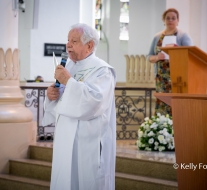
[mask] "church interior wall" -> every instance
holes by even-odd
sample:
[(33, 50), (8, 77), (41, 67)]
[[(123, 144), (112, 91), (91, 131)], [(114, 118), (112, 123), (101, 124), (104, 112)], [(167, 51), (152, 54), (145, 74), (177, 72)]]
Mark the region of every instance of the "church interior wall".
[[(21, 55), (20, 63), (22, 64), (21, 79), (27, 78), (33, 79), (38, 75), (42, 75), (46, 81), (53, 81), (53, 66), (51, 57), (44, 57), (43, 54), (44, 43), (66, 43), (69, 26), (80, 21), (83, 21), (90, 25), (90, 20), (83, 11), (77, 14), (79, 9), (84, 2), (82, 1), (76, 1), (76, 3), (64, 0), (58, 1), (51, 0), (49, 4), (47, 0), (45, 1), (39, 1), (39, 10), (38, 15), (33, 15), (38, 18), (38, 27), (34, 28), (31, 24), (33, 20), (25, 19), (25, 15), (27, 11), (24, 13), (20, 12), (20, 25), (19, 29), (20, 33), (19, 37), (21, 41), (20, 43)], [(131, 32), (129, 41), (119, 41), (119, 34), (120, 30), (119, 26), (120, 6), (120, 1), (103, 0), (103, 31), (106, 37), (101, 40), (96, 53), (99, 57), (108, 62), (113, 66), (114, 66), (117, 72), (117, 81), (122, 82), (126, 81), (125, 73), (126, 65), (124, 54), (147, 54), (152, 37), (161, 25), (158, 24), (159, 27), (149, 27), (154, 24), (147, 15), (154, 10), (153, 5), (154, 0), (150, 0), (150, 10), (141, 12), (133, 19), (131, 17)], [(149, 9), (147, 2), (143, 5), (142, 1), (131, 0), (132, 5), (130, 11), (135, 13), (143, 8), (142, 5)], [(166, 0), (160, 1), (158, 8), (161, 6), (163, 11), (166, 6), (161, 4)], [(63, 5), (66, 8), (60, 12), (58, 8)], [(143, 28), (143, 24), (149, 28), (146, 33)], [(154, 11), (150, 18), (155, 18), (156, 12), (158, 11)], [(34, 7), (34, 3), (29, 3), (26, 1), (27, 5)], [(143, 33), (146, 37), (145, 40), (141, 40)], [(139, 16), (139, 22), (135, 22)], [(160, 16), (157, 17), (160, 21)], [(91, 2), (92, 5), (95, 2)], [(27, 27), (23, 26), (27, 24)], [(148, 41), (143, 43), (142, 41)]]
[(166, 7), (165, 0), (162, 0), (156, 3), (155, 0), (144, 1), (140, 0), (130, 0), (129, 11), (129, 19), (130, 17), (129, 26), (129, 41), (123, 41), (119, 40), (119, 36), (120, 28), (119, 24), (120, 8), (120, 1), (110, 1), (104, 0), (104, 7), (108, 7), (109, 11), (104, 9), (105, 14), (104, 15), (103, 30), (106, 35), (109, 42), (109, 55), (107, 55), (107, 45), (106, 41), (102, 40), (97, 51), (97, 55), (106, 61), (108, 57), (108, 63), (115, 67), (117, 74), (117, 82), (126, 82), (126, 63), (124, 55), (139, 55), (143, 54), (145, 55), (148, 53), (151, 42), (154, 35), (164, 27), (161, 21), (161, 15), (165, 8)]
[[(51, 1), (47, 0), (39, 1), (39, 5), (38, 22), (38, 27), (31, 30), (30, 61), (31, 68), (30, 69), (30, 79), (34, 79), (38, 75), (42, 75), (45, 81), (54, 81), (54, 66), (52, 61), (52, 57), (44, 56), (44, 43), (48, 43), (67, 44), (67, 38), (69, 27), (79, 21), (79, 1), (65, 0), (56, 1), (54, 0)], [(58, 58), (60, 62), (60, 58), (58, 57)]]
[[(104, 36), (97, 49), (96, 55), (106, 61), (116, 69), (118, 82), (125, 82), (126, 80), (125, 72), (126, 68), (126, 63), (124, 55), (139, 55), (148, 53), (150, 44), (154, 35), (165, 27), (160, 17), (165, 9), (171, 7), (175, 7), (180, 13), (180, 22), (178, 28), (190, 34), (193, 39), (195, 45), (207, 52), (207, 38), (204, 34), (207, 30), (206, 21), (207, 17), (205, 9), (206, 4), (205, 0), (185, 0), (181, 1), (177, 0), (159, 0), (161, 1), (151, 0), (146, 1), (140, 0), (130, 0), (130, 4), (129, 13), (130, 17), (129, 30), (129, 41), (120, 41), (119, 38), (120, 25), (119, 27), (120, 3), (121, 2), (112, 0), (102, 0), (103, 4), (103, 20), (102, 31), (104, 32)], [(39, 9), (38, 15), (33, 15), (33, 19), (29, 19), (25, 20), (26, 13), (29, 9), (26, 8), (26, 12), (19, 14), (19, 47), (21, 51), (20, 63), (21, 65), (21, 81), (25, 78), (34, 79), (35, 76), (42, 75), (46, 81), (54, 81), (53, 74), (53, 70), (52, 57), (46, 57), (43, 55), (44, 49), (44, 43), (58, 43), (65, 44), (67, 41), (67, 35), (70, 25), (80, 22), (84, 22), (93, 25), (93, 14), (87, 14), (89, 7), (86, 7), (83, 0), (79, 0), (75, 1), (71, 0), (62, 0), (58, 1), (52, 0), (46, 0), (42, 1), (39, 1)], [(31, 23), (35, 18), (39, 21), (36, 29)], [(34, 6), (34, 0), (26, 0), (26, 2), (31, 1), (26, 5), (30, 6)], [(95, 2), (94, 0), (90, 0), (91, 8)], [(195, 22), (200, 18), (201, 18), (199, 22)]]

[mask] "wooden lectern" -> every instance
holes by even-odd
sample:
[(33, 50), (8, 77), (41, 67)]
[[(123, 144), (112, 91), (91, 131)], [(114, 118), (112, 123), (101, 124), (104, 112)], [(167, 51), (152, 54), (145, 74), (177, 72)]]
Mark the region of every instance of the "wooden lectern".
[(172, 93), (177, 93), (175, 92), (181, 93), (202, 94), (206, 94), (207, 92), (207, 54), (197, 47), (195, 46), (180, 46), (178, 47), (165, 47), (159, 48), (162, 50), (168, 54), (169, 54), (170, 60), (170, 71), (172, 86)]
[(207, 190), (207, 95), (192, 94), (170, 93), (155, 93), (154, 96), (166, 103), (172, 107), (173, 123), (174, 132), (175, 148), (176, 162), (179, 166), (177, 170), (178, 188), (180, 190), (196, 190), (194, 189), (203, 190)]
[(160, 49), (169, 54), (170, 60), (170, 71), (172, 86), (172, 93), (155, 93), (154, 96), (172, 107), (173, 124), (174, 132), (175, 148), (176, 162), (179, 166), (177, 170), (178, 186), (178, 190), (194, 190), (196, 189), (207, 190), (207, 54), (195, 46), (188, 47), (181, 46), (183, 47), (165, 47)]

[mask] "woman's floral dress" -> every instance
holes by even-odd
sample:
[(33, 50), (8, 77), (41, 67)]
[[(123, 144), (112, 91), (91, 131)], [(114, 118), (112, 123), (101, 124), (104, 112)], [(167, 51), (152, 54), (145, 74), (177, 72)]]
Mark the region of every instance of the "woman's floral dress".
[[(157, 68), (156, 83), (156, 92), (169, 93), (171, 93), (171, 87), (170, 70), (170, 65), (169, 60), (159, 60), (156, 64), (157, 64)], [(167, 114), (172, 115), (172, 111), (170, 106), (169, 106), (160, 100), (158, 99), (156, 100), (155, 113), (159, 113), (165, 115)], [(162, 42), (165, 36), (165, 34), (163, 33), (158, 41), (156, 49), (156, 53), (157, 55), (160, 51), (159, 47), (163, 46), (162, 45)], [(177, 32), (173, 34), (176, 35), (177, 35)]]

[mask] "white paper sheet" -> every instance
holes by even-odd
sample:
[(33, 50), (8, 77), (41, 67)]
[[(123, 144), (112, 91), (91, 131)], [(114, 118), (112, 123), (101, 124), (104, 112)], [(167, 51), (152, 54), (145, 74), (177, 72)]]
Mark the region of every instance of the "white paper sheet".
[[(166, 45), (171, 44), (176, 44), (176, 36), (165, 36), (162, 42), (162, 47), (166, 47)], [(162, 51), (160, 52), (163, 53), (165, 55), (165, 59), (169, 60), (169, 55), (166, 53)]]
[(56, 68), (59, 64), (57, 60), (54, 52), (53, 53), (53, 58), (54, 68), (54, 72)]
[(165, 36), (162, 42), (162, 47), (164, 47), (169, 44), (176, 44), (176, 36)]

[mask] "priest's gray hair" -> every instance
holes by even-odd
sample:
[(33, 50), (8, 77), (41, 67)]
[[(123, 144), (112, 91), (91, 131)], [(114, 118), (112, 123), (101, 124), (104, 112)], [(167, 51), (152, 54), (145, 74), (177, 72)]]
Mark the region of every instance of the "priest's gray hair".
[(81, 23), (77, 23), (79, 24), (72, 25), (70, 31), (72, 30), (76, 30), (76, 29), (80, 31), (82, 33), (81, 38), (82, 43), (85, 44), (90, 41), (93, 41), (94, 45), (93, 52), (95, 52), (99, 42), (99, 36), (96, 30), (89, 26), (89, 25)]

